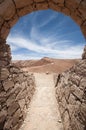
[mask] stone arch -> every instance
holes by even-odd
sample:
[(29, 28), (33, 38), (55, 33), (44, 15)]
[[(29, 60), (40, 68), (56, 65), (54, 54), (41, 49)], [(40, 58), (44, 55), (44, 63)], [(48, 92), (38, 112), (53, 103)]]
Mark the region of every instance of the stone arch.
[[(6, 39), (12, 26), (17, 22), (20, 17), (25, 15), (34, 11), (48, 9), (52, 9), (56, 11), (59, 11), (69, 16), (79, 25), (84, 36), (86, 37), (86, 0), (0, 0), (0, 89), (2, 92), (1, 88), (5, 85), (1, 84), (5, 82), (3, 81), (9, 78), (14, 82), (15, 74), (18, 75), (15, 77), (19, 77), (20, 74), (20, 78), (16, 78), (15, 80), (15, 84), (16, 84), (16, 80), (20, 80), (20, 87), (23, 80), (21, 83), (21, 79), (22, 75), (25, 76), (27, 82), (26, 74), (22, 74), (21, 71), (16, 68), (12, 66), (8, 66), (10, 64), (11, 58), (10, 48), (9, 45), (5, 44), (6, 43)], [(79, 64), (76, 75), (80, 75), (83, 80), (84, 84), (86, 83), (85, 76), (86, 78), (86, 71), (84, 66), (86, 66), (86, 58), (86, 53), (85, 48), (83, 55), (83, 61), (82, 63), (84, 64)], [(3, 127), (6, 120), (7, 112), (9, 110), (9, 114), (10, 112), (12, 104), (14, 108), (15, 106), (15, 103), (14, 106), (11, 102), (10, 111), (9, 109), (6, 111), (3, 110), (3, 108), (0, 108), (0, 110), (2, 109), (1, 117), (3, 117), (2, 120), (0, 120), (2, 124), (2, 129), (4, 130), (6, 129), (3, 128)], [(5, 96), (8, 96), (7, 89), (10, 89), (5, 87), (6, 91), (5, 93), (1, 93), (4, 95), (0, 95), (0, 101), (2, 100), (4, 103), (7, 97)], [(81, 113), (83, 116), (83, 112), (86, 113), (85, 105), (78, 108), (80, 110), (81, 108)], [(74, 120), (76, 124), (76, 127), (72, 128), (69, 129), (72, 130), (79, 130), (77, 127), (77, 123), (72, 117), (73, 122)], [(75, 77), (76, 81), (75, 80), (72, 82), (76, 82), (78, 80), (77, 77)], [(17, 126), (16, 126), (13, 130), (18, 130)], [(75, 72), (75, 69), (73, 68), (70, 70)], [(14, 86), (11, 81), (11, 87), (13, 87)], [(16, 108), (17, 106), (19, 109), (19, 104), (16, 104)], [(76, 112), (77, 118), (80, 116)], [(81, 129), (80, 127), (80, 130), (82, 130), (84, 129), (83, 125)], [(9, 130), (13, 128), (9, 128), (5, 130), (8, 130)], [(85, 122), (85, 126), (86, 124), (86, 120), (82, 122)], [(81, 120), (81, 124), (83, 119), (83, 117)], [(28, 99), (27, 101), (26, 100), (28, 106)], [(10, 121), (10, 119), (8, 124), (9, 126)], [(26, 95), (27, 97), (27, 94), (25, 94), (22, 96)], [(66, 121), (65, 117), (64, 120), (65, 121)], [(78, 71), (83, 70), (80, 72)], [(74, 121), (73, 124), (71, 125), (74, 125)], [(10, 77), (7, 76), (11, 75), (10, 76)], [(6, 82), (10, 83), (8, 81)], [(23, 94), (22, 91), (21, 94)], [(74, 108), (71, 109), (74, 110)], [(9, 88), (9, 83), (8, 85)], [(33, 87), (34, 89), (34, 84)], [(6, 102), (5, 105), (6, 107)], [(75, 67), (77, 67), (76, 65)], [(86, 126), (84, 127), (86, 128)], [(66, 128), (65, 130), (67, 130)], [(7, 66), (7, 69), (6, 67)], [(32, 80), (33, 82), (33, 79)], [(66, 90), (65, 91), (66, 93)], [(31, 100), (31, 97), (30, 98)]]
[(0, 38), (5, 39), (8, 35), (11, 27), (18, 21), (19, 17), (23, 16), (34, 11), (40, 10), (49, 9), (49, 8), (55, 10), (55, 11), (59, 11), (71, 17), (80, 27), (85, 37), (86, 37), (86, 1), (84, 0), (7, 0), (9, 1), (4, 0), (0, 0)]
[(10, 47), (6, 44), (6, 39), (13, 25), (17, 22), (20, 17), (25, 15), (34, 11), (41, 10), (51, 9), (57, 11), (61, 12), (69, 16), (79, 25), (84, 36), (86, 37), (86, 1), (84, 0), (7, 0), (0, 0), (0, 52), (1, 50), (0, 58), (2, 62), (0, 62), (0, 66), (5, 66), (9, 64), (11, 60), (10, 49)]

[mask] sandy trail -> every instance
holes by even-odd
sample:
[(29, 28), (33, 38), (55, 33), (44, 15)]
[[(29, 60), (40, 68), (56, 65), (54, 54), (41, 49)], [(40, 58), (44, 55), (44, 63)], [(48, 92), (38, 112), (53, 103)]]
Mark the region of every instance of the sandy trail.
[(52, 74), (47, 74), (49, 75), (42, 73), (40, 74), (38, 73), (33, 74), (35, 75), (36, 86), (36, 90), (32, 100), (30, 106), (28, 110), (27, 116), (21, 128), (19, 129), (22, 130), (63, 130), (63, 126), (62, 126), (60, 114), (58, 108), (57, 102), (55, 96), (55, 89), (54, 85), (53, 76)]

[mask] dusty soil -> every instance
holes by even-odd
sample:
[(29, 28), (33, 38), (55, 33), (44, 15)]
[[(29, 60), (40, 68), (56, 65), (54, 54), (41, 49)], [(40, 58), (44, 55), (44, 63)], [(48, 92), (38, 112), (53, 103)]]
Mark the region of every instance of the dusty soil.
[(56, 59), (45, 57), (39, 60), (34, 60), (20, 61), (13, 61), (13, 63), (14, 63), (21, 68), (23, 69), (21, 70), (32, 72), (47, 73), (45, 72), (56, 73), (60, 73), (70, 68), (80, 60), (76, 59), (78, 60), (74, 59), (73, 60), (69, 59)]
[(26, 118), (24, 122), (24, 123), (20, 129), (21, 130), (63, 130), (63, 126), (61, 120), (60, 113), (59, 111), (57, 102), (55, 96), (55, 89), (54, 85), (55, 86), (53, 78), (53, 75), (51, 74), (47, 74), (41, 73), (43, 74), (36, 73), (34, 74), (35, 78), (36, 86), (36, 90), (34, 96), (28, 109), (27, 117)]

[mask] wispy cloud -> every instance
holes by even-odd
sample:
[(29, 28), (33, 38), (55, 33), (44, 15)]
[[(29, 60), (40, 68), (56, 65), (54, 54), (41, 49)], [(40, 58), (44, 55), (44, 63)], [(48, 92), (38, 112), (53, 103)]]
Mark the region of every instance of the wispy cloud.
[[(29, 39), (25, 39), (21, 37), (17, 37), (13, 38), (14, 37), (9, 37), (7, 40), (7, 41), (11, 46), (13, 50), (13, 51), (17, 52), (18, 54), (17, 50), (18, 52), (18, 49), (23, 48), (28, 50), (28, 54), (27, 57), (25, 53), (25, 56), (22, 51), (22, 55), (16, 54), (17, 55), (12, 57), (15, 59), (14, 57), (16, 57), (16, 59), (19, 59), (21, 57), (23, 59), (27, 59), (25, 58), (24, 57), (24, 56), (31, 59), (32, 58), (41, 58), (41, 55), (51, 56), (52, 54), (52, 57), (63, 58), (77, 58), (81, 57), (82, 51), (83, 51), (83, 47), (84, 46), (80, 45), (73, 46), (69, 44), (68, 46), (68, 42), (70, 43), (71, 41), (67, 41), (61, 40), (54, 44), (54, 43), (46, 45), (45, 47), (45, 43), (43, 47), (43, 45), (39, 45), (35, 42)], [(30, 56), (29, 51), (32, 51), (36, 54), (34, 55), (38, 55), (40, 56), (34, 57), (35, 56)]]
[[(31, 15), (35, 15), (33, 17), (32, 25), (38, 27), (36, 28), (41, 28), (47, 25), (48, 24), (57, 17), (58, 17), (58, 12), (54, 12), (53, 10), (52, 14), (47, 12), (52, 10), (48, 10), (44, 16), (44, 12), (43, 14), (44, 11), (37, 11)], [(47, 14), (47, 19), (46, 17)], [(39, 18), (39, 23), (38, 21)], [(46, 19), (46, 20), (45, 21), (45, 19)]]
[[(15, 28), (13, 28), (17, 30), (18, 27), (19, 31), (18, 29), (18, 34), (17, 32), (13, 33), (13, 35), (10, 34), (7, 39), (7, 44), (8, 42), (11, 46), (12, 54), (13, 59), (38, 59), (44, 56), (59, 58), (63, 58), (67, 59), (67, 58), (71, 59), (76, 58), (80, 58), (83, 51), (83, 50), (85, 43), (81, 42), (81, 41), (78, 43), (72, 39), (67, 38), (70, 36), (76, 35), (78, 32), (77, 27), (75, 31), (74, 31), (71, 27), (72, 31), (68, 31), (69, 27), (65, 32), (65, 25), (67, 26), (70, 22), (69, 18), (67, 16), (67, 19), (63, 16), (60, 17), (58, 13), (54, 12), (52, 13), (51, 11), (49, 15), (47, 15), (42, 12), (42, 16), (40, 12), (37, 12), (35, 13), (30, 14), (30, 21), (29, 20), (27, 16), (26, 18), (28, 19), (24, 19), (22, 24), (22, 18), (20, 24)], [(29, 31), (23, 32), (24, 27), (23, 24), (25, 24), (25, 27), (29, 26), (30, 24), (30, 29)], [(54, 19), (57, 22), (57, 18), (59, 22), (55, 24)], [(28, 50), (26, 51), (28, 52), (24, 54), (24, 49)], [(27, 20), (28, 21), (31, 23), (28, 25), (28, 22), (25, 21)], [(50, 22), (54, 24), (49, 25)], [(21, 25), (20, 28), (19, 27), (19, 25)], [(44, 16), (45, 14), (45, 18)], [(46, 28), (47, 26), (47, 30)], [(31, 53), (32, 52), (34, 53)]]

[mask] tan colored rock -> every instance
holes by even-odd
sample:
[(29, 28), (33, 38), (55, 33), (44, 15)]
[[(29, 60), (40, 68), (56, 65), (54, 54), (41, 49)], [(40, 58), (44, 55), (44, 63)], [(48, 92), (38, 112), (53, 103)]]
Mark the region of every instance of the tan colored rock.
[(17, 11), (19, 16), (23, 16), (32, 12), (33, 10), (33, 6), (31, 5), (29, 5), (23, 8), (17, 10), (19, 11)]
[(9, 75), (9, 72), (7, 68), (2, 68), (0, 74), (0, 79), (3, 80), (7, 79)]
[(15, 4), (16, 4), (16, 8), (24, 8), (26, 5), (26, 7), (34, 2), (32, 1), (34, 0), (14, 0)]
[(7, 114), (7, 111), (3, 110), (0, 112), (0, 129), (2, 130), (4, 126)]
[(1, 16), (0, 19), (0, 30), (2, 26), (2, 25), (4, 22), (3, 18)]
[(13, 120), (11, 116), (5, 123), (4, 128), (4, 130), (10, 130), (10, 129), (12, 126), (12, 122)]
[(48, 3), (46, 2), (42, 2), (44, 3), (36, 3), (36, 10), (44, 10), (48, 9)]
[(65, 3), (66, 7), (69, 7), (70, 10), (70, 6), (71, 7), (76, 9), (79, 5), (81, 1), (82, 0), (66, 0)]
[(15, 102), (11, 104), (8, 109), (8, 115), (11, 116), (19, 109), (19, 104), (16, 102)]
[(61, 12), (62, 8), (61, 10), (61, 7), (55, 4), (50, 1), (49, 2), (49, 8), (53, 10)]
[(20, 106), (21, 110), (24, 110), (25, 103), (25, 99), (22, 99), (18, 101)]
[(34, 0), (34, 2), (44, 2), (44, 0)]
[(83, 17), (86, 19), (86, 1), (84, 0), (82, 0), (80, 4), (78, 9)]
[(0, 91), (0, 102), (1, 104), (6, 102), (7, 96), (6, 97), (6, 92), (2, 91), (1, 93)]
[(9, 26), (11, 27), (16, 24), (19, 18), (17, 15), (17, 14), (13, 16), (10, 21), (8, 21)]
[(68, 100), (69, 104), (74, 105), (76, 104), (76, 97), (72, 94), (71, 93)]
[(21, 111), (22, 110), (18, 109), (13, 116), (13, 120), (12, 125), (15, 126), (18, 124), (19, 120), (19, 119), (22, 115)]
[(8, 108), (15, 100), (15, 94), (11, 94), (13, 95), (10, 95), (6, 102)]
[(16, 100), (20, 100), (25, 98), (27, 93), (27, 91), (25, 90), (23, 91), (19, 91), (21, 92), (17, 95)]
[(86, 122), (86, 104), (84, 103), (82, 103), (81, 106), (80, 111), (80, 115), (79, 119), (84, 125)]
[(84, 90), (86, 87), (86, 77), (82, 79), (81, 80), (79, 88), (82, 90)]
[(68, 112), (66, 110), (63, 115), (63, 119), (64, 121), (63, 125), (65, 126), (65, 130), (71, 129), (70, 128), (70, 123), (69, 119), (70, 121), (69, 117), (70, 119)]
[(69, 9), (67, 8), (62, 8), (62, 12), (66, 15), (70, 15), (71, 13)]
[(10, 27), (9, 27), (8, 23), (5, 22), (2, 27), (1, 30), (1, 38), (6, 39), (10, 31)]
[(78, 16), (74, 13), (71, 13), (71, 18), (80, 26), (82, 24), (83, 20)]
[(15, 6), (12, 0), (4, 0), (0, 5), (0, 16), (1, 16), (6, 20), (8, 20), (12, 18), (15, 13)]
[(10, 80), (6, 80), (5, 82), (4, 80), (3, 86), (5, 90), (6, 91), (7, 91), (13, 87), (14, 87), (14, 82)]
[(85, 44), (83, 55), (82, 53), (82, 58), (83, 60), (86, 59), (86, 46)]
[(64, 4), (64, 0), (53, 0), (53, 2), (58, 3)]

